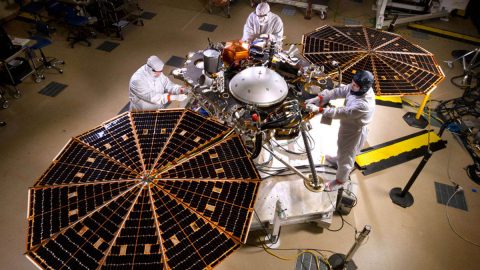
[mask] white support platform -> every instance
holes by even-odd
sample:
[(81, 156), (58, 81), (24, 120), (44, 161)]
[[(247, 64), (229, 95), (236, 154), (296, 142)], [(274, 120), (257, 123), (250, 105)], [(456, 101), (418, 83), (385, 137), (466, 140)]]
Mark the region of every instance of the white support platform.
[[(293, 175), (281, 177), (271, 177), (263, 180), (260, 186), (255, 205), (255, 209), (261, 221), (261, 224), (254, 215), (250, 230), (257, 230), (267, 226), (272, 223), (275, 213), (276, 201), (280, 200), (286, 210), (285, 212), (287, 217), (281, 224), (284, 225), (311, 222), (315, 222), (322, 227), (329, 227), (332, 221), (333, 213), (336, 207), (337, 195), (338, 192), (311, 192), (304, 185), (304, 180), (299, 176), (293, 173)], [(334, 120), (331, 125), (325, 125), (320, 123), (321, 116), (317, 116), (310, 121), (313, 128), (310, 130), (310, 134), (315, 141), (315, 147), (312, 152), (312, 156), (315, 163), (320, 164), (323, 155), (335, 155), (337, 148), (336, 144), (339, 125), (339, 120)], [(289, 154), (285, 152), (277, 147), (275, 153), (280, 156), (286, 161), (293, 166), (308, 165), (308, 160), (306, 154), (301, 156)], [(301, 152), (305, 148), (301, 136), (295, 141), (293, 141), (288, 144), (284, 141), (278, 141), (282, 144), (286, 144), (284, 147), (291, 151)], [(331, 169), (327, 168), (323, 171), (331, 174), (321, 172), (317, 174), (325, 180), (335, 180), (335, 171)], [(357, 183), (352, 183), (345, 187), (357, 195)], [(273, 157), (270, 167), (286, 167)], [(263, 149), (258, 159), (268, 159), (269, 154)], [(337, 106), (343, 106), (343, 100), (337, 100), (331, 103)]]
[[(329, 227), (332, 221), (332, 216), (335, 209), (337, 196), (337, 192), (311, 192), (305, 188), (303, 179), (295, 175), (284, 177), (280, 179), (270, 178), (262, 182), (255, 205), (255, 209), (262, 223), (261, 225), (255, 216), (251, 226), (251, 230), (257, 230), (262, 228), (262, 226), (267, 227), (272, 221), (274, 217), (276, 201), (280, 200), (286, 209), (285, 213), (287, 217), (282, 223), (282, 225), (294, 224), (310, 222), (317, 222), (320, 227)], [(330, 180), (335, 176), (329, 176)], [(322, 177), (325, 175), (318, 174)]]

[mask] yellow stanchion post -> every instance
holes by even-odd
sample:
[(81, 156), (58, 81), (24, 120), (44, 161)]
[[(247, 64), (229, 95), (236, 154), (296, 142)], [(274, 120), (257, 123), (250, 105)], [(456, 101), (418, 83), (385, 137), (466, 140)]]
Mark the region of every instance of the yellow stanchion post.
[(430, 91), (426, 92), (423, 100), (417, 112), (418, 113), (409, 112), (404, 115), (403, 118), (406, 122), (408, 125), (422, 129), (424, 129), (428, 124), (428, 120), (423, 117), (422, 114), (431, 94), (436, 87), (435, 87), (430, 90)]
[(427, 93), (424, 97), (424, 98), (416, 114), (415, 119), (419, 120), (421, 116), (425, 106), (429, 99), (430, 95), (430, 93)]

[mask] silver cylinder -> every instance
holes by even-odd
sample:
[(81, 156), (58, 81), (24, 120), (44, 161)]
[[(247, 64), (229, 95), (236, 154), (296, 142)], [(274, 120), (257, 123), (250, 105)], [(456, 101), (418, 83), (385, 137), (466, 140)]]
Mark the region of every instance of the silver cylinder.
[(210, 87), (213, 83), (213, 79), (210, 77), (204, 74), (202, 74), (199, 79), (199, 84), (202, 86), (206, 86)]
[(221, 55), (219, 51), (212, 49), (208, 49), (203, 52), (204, 65), (204, 69), (207, 73), (211, 74), (216, 73), (220, 70), (220, 65)]

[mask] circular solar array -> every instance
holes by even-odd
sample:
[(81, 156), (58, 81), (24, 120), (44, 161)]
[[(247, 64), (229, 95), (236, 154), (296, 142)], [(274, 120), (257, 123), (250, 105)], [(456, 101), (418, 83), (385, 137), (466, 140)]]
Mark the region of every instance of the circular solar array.
[(359, 70), (369, 70), (374, 74), (375, 78), (374, 92), (378, 95), (415, 95), (427, 93), (436, 87), (444, 78), (444, 74), (431, 53), (417, 45), (412, 44), (399, 35), (392, 33), (360, 26), (331, 26), (325, 25), (303, 36), (303, 54), (311, 63), (324, 66), (327, 74), (333, 78), (339, 80), (337, 68), (332, 62), (338, 62), (342, 71), (341, 82), (347, 84), (351, 82), (354, 74)]
[(197, 269), (210, 268), (217, 264), (246, 241), (251, 220), (260, 177), (249, 157), (240, 138), (227, 127), (188, 110), (161, 110), (153, 112), (125, 113), (79, 136), (72, 138), (46, 171), (29, 190), (27, 255), (39, 268), (50, 269)]

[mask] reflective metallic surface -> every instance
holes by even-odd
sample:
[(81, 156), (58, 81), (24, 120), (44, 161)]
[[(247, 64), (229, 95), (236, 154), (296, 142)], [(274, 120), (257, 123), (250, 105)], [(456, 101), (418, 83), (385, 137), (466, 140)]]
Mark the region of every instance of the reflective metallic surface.
[(229, 85), (230, 93), (236, 98), (245, 103), (262, 107), (270, 106), (278, 103), (282, 101), (287, 97), (288, 91), (288, 87), (283, 77), (276, 72), (268, 68), (259, 66), (261, 67), (249, 67), (234, 76)]

